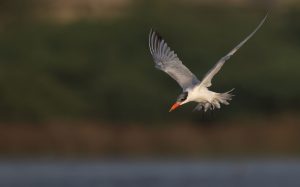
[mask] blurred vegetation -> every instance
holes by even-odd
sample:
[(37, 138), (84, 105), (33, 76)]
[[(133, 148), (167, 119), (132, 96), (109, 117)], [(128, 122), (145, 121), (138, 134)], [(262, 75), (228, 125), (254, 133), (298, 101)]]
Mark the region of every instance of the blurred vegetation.
[[(97, 19), (80, 19), (74, 22), (63, 23), (38, 19), (35, 13), (41, 7), (35, 6), (29, 1), (1, 1), (2, 14), (0, 26), (0, 121), (35, 121), (57, 119), (91, 119), (118, 122), (143, 122), (154, 123), (180, 119), (196, 121), (203, 119), (203, 114), (190, 112), (195, 104), (190, 104), (175, 112), (168, 115), (168, 109), (181, 91), (175, 82), (162, 72), (155, 70), (147, 45), (149, 31), (152, 26), (159, 31), (187, 66), (200, 78), (224, 55), (254, 29), (263, 17), (267, 8), (255, 5), (245, 6), (186, 4), (182, 2), (160, 1), (137, 1), (120, 17), (105, 20)], [(290, 111), (299, 112), (300, 100), (299, 74), (300, 64), (300, 27), (299, 23), (300, 7), (292, 6), (282, 10), (275, 8), (263, 27), (224, 67), (214, 80), (213, 91), (222, 92), (235, 88), (235, 96), (229, 108), (225, 106), (215, 114), (219, 118), (227, 118), (231, 116), (274, 115), (281, 112)]]

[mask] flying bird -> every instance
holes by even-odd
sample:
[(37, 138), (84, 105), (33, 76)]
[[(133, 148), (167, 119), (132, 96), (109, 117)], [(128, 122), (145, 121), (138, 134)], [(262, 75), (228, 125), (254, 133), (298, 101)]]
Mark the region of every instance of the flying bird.
[(211, 68), (201, 81), (186, 67), (178, 57), (176, 53), (172, 50), (158, 32), (151, 29), (149, 36), (149, 48), (152, 56), (155, 63), (155, 67), (163, 71), (173, 78), (181, 87), (183, 91), (178, 97), (176, 101), (172, 106), (169, 112), (173, 111), (180, 106), (192, 101), (198, 103), (194, 110), (204, 110), (205, 112), (209, 110), (213, 110), (216, 108), (220, 109), (221, 104), (228, 105), (233, 96), (232, 93), (233, 89), (224, 93), (217, 93), (212, 91), (208, 89), (212, 84), (212, 80), (214, 76), (218, 73), (226, 61), (242, 47), (260, 28), (264, 23), (268, 15), (268, 13), (262, 20), (259, 25), (255, 28), (253, 32), (249, 35), (226, 55), (219, 60), (212, 69)]

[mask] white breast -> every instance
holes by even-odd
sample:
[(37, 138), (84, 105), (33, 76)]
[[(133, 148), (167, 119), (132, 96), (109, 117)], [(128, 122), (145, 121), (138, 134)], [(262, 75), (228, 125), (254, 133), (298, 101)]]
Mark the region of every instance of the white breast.
[(200, 87), (202, 88), (197, 87), (199, 88), (195, 88), (192, 90), (190, 90), (188, 98), (190, 101), (201, 102), (212, 102), (215, 97), (216, 93), (209, 90), (205, 87)]

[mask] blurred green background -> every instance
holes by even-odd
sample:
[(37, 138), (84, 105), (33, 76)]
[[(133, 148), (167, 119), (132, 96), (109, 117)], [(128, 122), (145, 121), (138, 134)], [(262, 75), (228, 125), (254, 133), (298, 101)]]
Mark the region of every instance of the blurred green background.
[[(0, 6), (0, 152), (4, 155), (70, 155), (123, 156), (182, 155), (186, 156), (267, 154), (274, 155), (300, 155), (300, 99), (299, 74), (300, 64), (300, 4), (296, 1), (273, 2), (267, 1), (214, 1), (152, 0), (75, 1), (61, 0), (1, 0)], [(212, 90), (222, 92), (235, 88), (235, 97), (229, 106), (223, 106), (221, 110), (205, 113), (191, 111), (196, 104), (189, 104), (172, 113), (168, 113), (168, 109), (181, 91), (176, 82), (160, 71), (156, 70), (148, 49), (148, 34), (151, 27), (157, 29), (182, 60), (200, 79), (216, 62), (244, 38), (256, 27), (270, 7), (274, 8), (262, 29), (228, 61), (220, 73), (214, 78)]]

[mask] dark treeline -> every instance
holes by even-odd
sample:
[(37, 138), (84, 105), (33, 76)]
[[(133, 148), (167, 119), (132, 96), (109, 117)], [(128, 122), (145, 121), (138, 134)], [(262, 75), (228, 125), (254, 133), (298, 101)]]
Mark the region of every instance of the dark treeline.
[[(3, 0), (1, 17), (0, 32), (0, 120), (11, 121), (26, 120), (30, 121), (54, 119), (96, 119), (116, 122), (120, 121), (155, 122), (173, 119), (191, 119), (195, 121), (203, 119), (202, 114), (190, 112), (195, 104), (190, 104), (170, 115), (166, 115), (170, 106), (181, 91), (175, 82), (163, 73), (156, 70), (148, 50), (148, 31), (153, 27), (161, 33), (185, 64), (200, 78), (213, 66), (215, 62), (230, 50), (256, 27), (266, 12), (266, 8), (254, 6), (200, 5), (154, 1), (144, 1), (133, 3), (124, 15), (110, 19), (81, 19), (67, 23), (59, 23), (36, 19), (37, 13), (29, 10), (40, 8), (21, 5), (18, 0), (11, 4)], [(213, 89), (219, 92), (225, 92), (235, 87), (235, 96), (230, 107), (223, 107), (221, 111), (206, 115), (227, 117), (231, 115), (246, 116), (272, 114), (288, 111), (299, 111), (300, 98), (299, 75), (300, 63), (300, 7), (285, 7), (285, 11), (274, 10), (261, 30), (225, 65), (220, 74), (215, 77)], [(19, 13), (15, 16), (14, 11)]]

